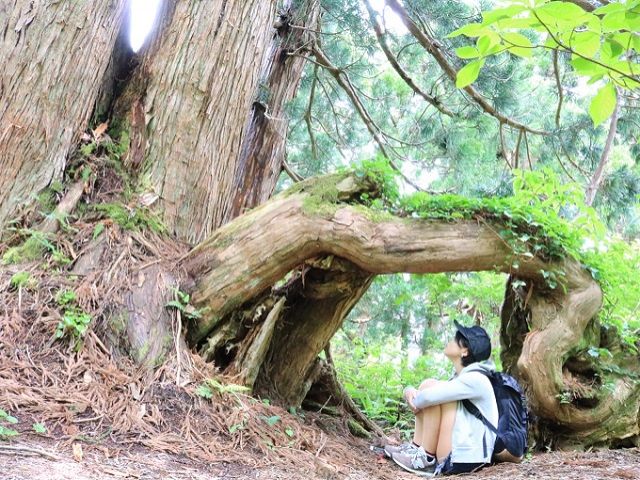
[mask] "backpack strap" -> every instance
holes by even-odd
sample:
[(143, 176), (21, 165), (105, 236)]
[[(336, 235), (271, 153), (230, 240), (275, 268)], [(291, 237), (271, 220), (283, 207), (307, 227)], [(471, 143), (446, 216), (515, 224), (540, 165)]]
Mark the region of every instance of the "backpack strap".
[(463, 399), (462, 403), (466, 410), (479, 420), (488, 428), (494, 433), (497, 434), (498, 430), (490, 421), (485, 418), (477, 407), (468, 399)]

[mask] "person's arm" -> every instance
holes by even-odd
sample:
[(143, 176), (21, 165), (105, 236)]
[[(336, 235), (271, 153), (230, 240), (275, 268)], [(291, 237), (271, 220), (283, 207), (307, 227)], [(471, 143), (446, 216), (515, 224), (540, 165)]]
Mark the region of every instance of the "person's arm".
[(415, 396), (413, 396), (413, 407), (418, 410), (431, 406), (466, 399), (471, 399), (477, 397), (480, 387), (478, 383), (483, 376), (481, 373), (474, 372), (470, 372), (454, 378), (446, 382), (442, 382), (423, 390), (408, 389), (404, 392), (407, 399), (415, 391)]

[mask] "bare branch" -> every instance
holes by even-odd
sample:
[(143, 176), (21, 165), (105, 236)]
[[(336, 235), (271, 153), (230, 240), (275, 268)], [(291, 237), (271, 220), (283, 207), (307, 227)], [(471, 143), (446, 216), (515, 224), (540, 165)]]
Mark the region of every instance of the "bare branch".
[(514, 163), (513, 161), (514, 168), (518, 168), (519, 158), (519, 154), (520, 146), (523, 134), (523, 130), (520, 130), (519, 133), (515, 149), (514, 156)]
[(554, 73), (558, 94), (558, 103), (556, 111), (555, 119), (556, 127), (560, 128), (560, 120), (561, 110), (563, 102), (563, 90), (560, 78), (558, 60), (558, 51), (554, 49), (553, 52), (553, 59)]
[(525, 130), (523, 133), (525, 144), (526, 149), (527, 157), (529, 168), (531, 170), (533, 170), (528, 141), (527, 134)]
[(286, 160), (285, 159), (282, 163), (282, 168), (292, 180), (296, 183), (304, 180), (304, 177), (303, 177), (295, 172), (290, 166)]
[(307, 128), (311, 144), (312, 155), (314, 160), (317, 161), (318, 157), (317, 146), (316, 140), (313, 131), (311, 120), (312, 120), (311, 111), (315, 95), (316, 86), (318, 81), (317, 75), (318, 65), (314, 65), (313, 78), (309, 98), (307, 109), (305, 113), (304, 118)]
[(503, 124), (501, 123), (500, 122), (499, 128), (499, 132), (501, 151), (502, 156), (509, 169), (512, 170), (512, 166), (509, 160), (506, 149), (505, 145), (503, 128)]
[(331, 62), (321, 49), (316, 45), (311, 49), (317, 64), (321, 66), (335, 79), (337, 84), (342, 88), (347, 95), (367, 129), (379, 147), (381, 152), (388, 161), (393, 169), (397, 171), (404, 180), (410, 185), (417, 190), (423, 190), (416, 183), (409, 179), (393, 161), (387, 149), (387, 147), (381, 135), (385, 135), (371, 117), (354, 88), (345, 72), (334, 65)]
[(413, 80), (398, 62), (397, 58), (392, 53), (387, 43), (385, 34), (382, 30), (378, 21), (374, 10), (371, 5), (370, 0), (364, 0), (376, 37), (380, 46), (391, 65), (401, 78), (414, 92), (422, 97), (426, 101), (444, 114), (453, 117), (453, 113), (445, 107), (442, 104), (438, 99), (424, 92)]
[[(400, 17), (409, 31), (419, 42), (427, 52), (431, 54), (451, 81), (455, 81), (457, 75), (457, 71), (453, 65), (449, 62), (439, 43), (419, 28), (402, 5), (396, 0), (386, 0), (387, 5)], [(524, 130), (534, 134), (543, 135), (547, 135), (548, 132), (531, 128), (500, 113), (490, 104), (483, 97), (476, 89), (471, 86), (467, 86), (463, 90), (488, 114), (494, 117), (503, 123), (519, 130)]]
[(602, 181), (605, 167), (608, 162), (614, 139), (616, 133), (620, 107), (618, 102), (612, 115), (610, 125), (609, 132), (606, 141), (599, 163), (587, 188), (585, 195), (585, 203), (590, 206), (592, 205)]

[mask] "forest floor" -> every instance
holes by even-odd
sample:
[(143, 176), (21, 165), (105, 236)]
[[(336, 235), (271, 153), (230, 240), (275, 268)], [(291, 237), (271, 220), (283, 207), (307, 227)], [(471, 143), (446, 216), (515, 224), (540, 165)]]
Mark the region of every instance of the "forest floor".
[[(221, 461), (212, 463), (195, 460), (184, 456), (168, 454), (147, 448), (137, 446), (124, 450), (117, 447), (102, 446), (84, 447), (82, 454), (70, 448), (63, 448), (53, 439), (45, 440), (40, 439), (36, 442), (22, 442), (12, 445), (16, 448), (28, 448), (42, 452), (33, 454), (25, 450), (6, 450), (7, 444), (0, 445), (0, 478), (7, 480), (72, 480), (117, 479), (203, 479), (323, 479), (330, 480), (347, 479), (351, 480), (384, 479), (408, 480), (417, 477), (398, 468), (390, 461), (381, 458), (369, 451), (365, 442), (343, 439), (355, 456), (359, 456), (365, 462), (354, 465), (346, 464), (343, 458), (329, 454), (317, 459), (315, 467), (309, 469), (307, 460), (303, 461), (298, 469), (294, 463), (264, 465), (261, 458), (251, 458), (251, 454), (247, 454), (247, 463)], [(640, 479), (640, 450), (636, 449), (604, 450), (585, 453), (567, 452), (538, 453), (522, 464), (500, 464), (462, 477), (470, 479), (496, 479), (513, 480), (535, 478), (555, 480), (576, 479), (594, 480), (598, 479), (617, 480), (631, 480)]]

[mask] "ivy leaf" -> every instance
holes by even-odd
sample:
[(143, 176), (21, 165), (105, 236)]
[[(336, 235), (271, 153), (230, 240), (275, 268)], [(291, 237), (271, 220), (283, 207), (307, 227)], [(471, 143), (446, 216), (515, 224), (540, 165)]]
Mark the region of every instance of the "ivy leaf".
[(468, 59), (476, 58), (480, 56), (480, 54), (477, 48), (472, 46), (465, 46), (458, 48), (455, 50), (456, 54), (459, 58)]
[(481, 67), (483, 66), (485, 62), (484, 59), (479, 59), (469, 63), (459, 71), (458, 71), (456, 79), (456, 88), (463, 88), (471, 84), (478, 78)]
[(594, 127), (599, 125), (612, 115), (616, 105), (616, 91), (614, 86), (612, 83), (608, 83), (597, 92), (590, 105), (589, 109), (589, 113), (594, 123)]
[(265, 421), (269, 426), (273, 426), (280, 420), (280, 416), (276, 415), (268, 417), (266, 417), (264, 419)]

